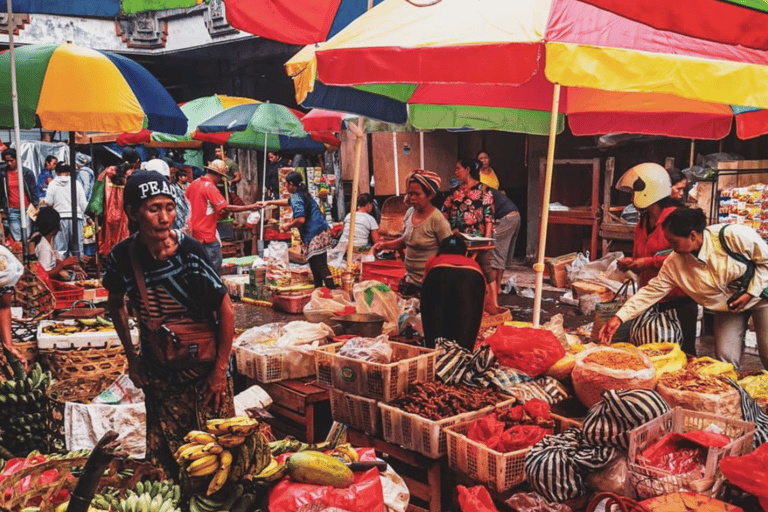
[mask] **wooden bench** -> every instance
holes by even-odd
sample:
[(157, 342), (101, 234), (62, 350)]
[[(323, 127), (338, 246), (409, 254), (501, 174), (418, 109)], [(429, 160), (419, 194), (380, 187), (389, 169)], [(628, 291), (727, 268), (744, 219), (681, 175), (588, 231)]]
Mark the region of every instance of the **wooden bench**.
[(302, 441), (310, 443), (323, 441), (332, 424), (329, 395), (328, 389), (317, 384), (313, 377), (298, 379), (294, 379), (260, 385), (269, 394), (273, 401), (268, 410), (275, 418), (266, 420), (271, 426), (276, 437), (281, 438), (286, 435), (290, 435)]

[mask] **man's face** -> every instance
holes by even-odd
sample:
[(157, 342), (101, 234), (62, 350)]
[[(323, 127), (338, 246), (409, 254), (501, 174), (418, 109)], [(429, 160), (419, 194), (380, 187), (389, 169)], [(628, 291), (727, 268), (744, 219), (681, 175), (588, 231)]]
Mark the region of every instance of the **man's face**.
[(133, 220), (138, 224), (140, 232), (145, 236), (151, 239), (160, 240), (166, 239), (169, 235), (176, 216), (175, 199), (162, 195), (158, 195), (150, 198), (143, 202), (132, 216)]
[(215, 154), (216, 158), (221, 159), (223, 159), (223, 152), (221, 148), (220, 147), (216, 147), (218, 148), (215, 148)]
[(49, 163), (48, 161), (45, 165), (46, 169), (53, 171), (56, 167), (58, 162), (58, 160), (54, 158)]
[(272, 163), (274, 163), (278, 161), (279, 160), (279, 156), (277, 154), (270, 152), (268, 152), (268, 160)]
[(17, 170), (17, 162), (16, 158), (10, 155), (7, 155), (3, 157), (4, 162), (8, 165), (8, 170), (12, 171)]

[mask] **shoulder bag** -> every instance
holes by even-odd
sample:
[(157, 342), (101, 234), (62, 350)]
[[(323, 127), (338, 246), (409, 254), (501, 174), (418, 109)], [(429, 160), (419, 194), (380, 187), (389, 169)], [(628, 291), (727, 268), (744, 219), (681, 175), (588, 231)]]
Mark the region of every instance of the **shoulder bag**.
[[(732, 258), (746, 265), (746, 270), (744, 274), (732, 283), (737, 290), (738, 288), (738, 294), (745, 293), (749, 287), (749, 285), (753, 278), (756, 270), (756, 263), (744, 255), (736, 252), (729, 248), (725, 239), (724, 232), (728, 225), (724, 225), (720, 230), (718, 234), (719, 241), (724, 251)], [(768, 299), (768, 288), (765, 288), (760, 295), (760, 298)]]
[[(155, 318), (144, 318), (144, 324), (148, 329), (149, 342), (154, 357), (160, 365), (179, 370), (189, 369), (204, 363), (213, 363), (217, 356), (217, 330), (213, 322), (205, 321), (196, 321), (186, 318), (170, 318), (164, 316)], [(130, 259), (137, 285), (146, 311), (150, 311), (149, 302), (144, 276), (137, 257), (136, 242), (130, 245)]]

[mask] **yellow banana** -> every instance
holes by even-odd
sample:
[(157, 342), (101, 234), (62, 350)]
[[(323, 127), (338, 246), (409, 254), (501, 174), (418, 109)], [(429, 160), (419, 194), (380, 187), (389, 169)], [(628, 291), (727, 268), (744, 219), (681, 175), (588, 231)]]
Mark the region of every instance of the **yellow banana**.
[(233, 434), (227, 434), (218, 437), (218, 442), (222, 447), (227, 448), (231, 448), (243, 444), (245, 440), (245, 436), (241, 436)]
[(220, 467), (224, 468), (228, 468), (231, 466), (233, 459), (232, 453), (228, 450), (224, 450), (219, 456)]
[(216, 441), (216, 437), (213, 435), (207, 432), (196, 430), (192, 430), (185, 436), (184, 440), (187, 442), (193, 442), (199, 444), (205, 445), (208, 443)]
[(229, 476), (230, 470), (230, 466), (221, 465), (214, 475), (210, 482), (206, 492), (206, 495), (210, 496), (222, 488), (227, 481)]
[(215, 454), (207, 454), (188, 465), (186, 469), (189, 474), (193, 476), (201, 476), (213, 473), (219, 467), (219, 455)]
[(182, 446), (175, 452), (175, 457), (177, 461), (186, 460), (190, 459), (193, 455), (202, 451), (203, 445), (195, 443), (188, 443)]
[(213, 434), (227, 434), (226, 428), (223, 428), (222, 425), (227, 420), (223, 419), (211, 419), (206, 422), (206, 427), (205, 427), (207, 431)]
[(226, 428), (228, 432), (234, 435), (241, 436), (247, 436), (255, 433), (259, 426), (257, 421), (253, 420), (255, 422), (252, 424), (244, 424), (246, 423), (230, 425)]
[(215, 441), (211, 441), (204, 446), (202, 450), (206, 453), (216, 454), (220, 454), (223, 450), (223, 446)]

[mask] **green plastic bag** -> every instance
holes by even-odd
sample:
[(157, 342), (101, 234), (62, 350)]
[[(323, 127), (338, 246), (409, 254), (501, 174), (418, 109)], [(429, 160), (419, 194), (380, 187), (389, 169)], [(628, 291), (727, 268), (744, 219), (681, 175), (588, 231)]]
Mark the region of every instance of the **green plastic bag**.
[(103, 180), (96, 180), (94, 183), (92, 195), (91, 199), (87, 207), (88, 211), (96, 215), (100, 215), (103, 213), (105, 197), (105, 189), (104, 191), (105, 183)]

